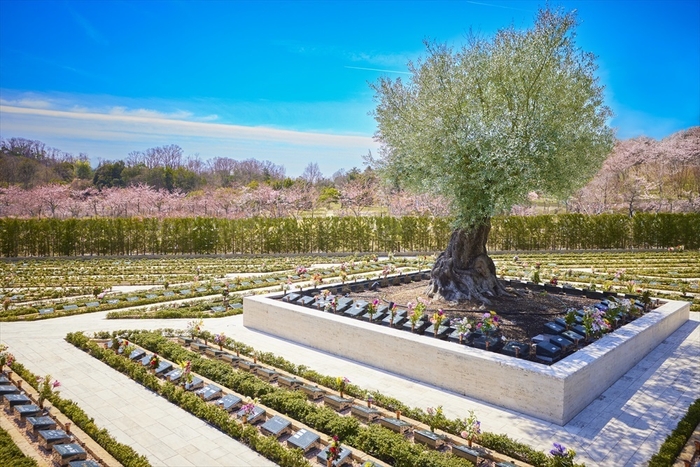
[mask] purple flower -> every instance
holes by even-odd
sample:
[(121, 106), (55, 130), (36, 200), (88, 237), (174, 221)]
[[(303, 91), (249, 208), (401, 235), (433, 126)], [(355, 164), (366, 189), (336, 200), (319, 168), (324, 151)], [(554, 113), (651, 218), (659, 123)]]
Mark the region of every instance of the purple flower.
[(568, 453), (566, 452), (569, 450), (562, 445), (558, 443), (553, 443), (554, 449), (550, 450), (550, 454), (555, 457), (566, 457)]

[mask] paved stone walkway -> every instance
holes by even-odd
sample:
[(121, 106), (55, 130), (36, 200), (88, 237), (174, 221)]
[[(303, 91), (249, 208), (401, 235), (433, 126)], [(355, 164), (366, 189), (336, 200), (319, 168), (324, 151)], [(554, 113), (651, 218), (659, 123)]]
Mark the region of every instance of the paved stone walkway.
[[(465, 417), (470, 409), (475, 410), (485, 430), (504, 434), (547, 452), (555, 441), (577, 450), (577, 459), (591, 466), (627, 467), (644, 465), (685, 413), (691, 402), (700, 397), (700, 313), (691, 313), (691, 319), (687, 322), (564, 427), (506, 410), (360, 364), (244, 328), (241, 316), (205, 320), (203, 328), (246, 342), (259, 350), (273, 352), (297, 364), (304, 364), (324, 374), (346, 376), (355, 384), (393, 396), (412, 406), (424, 408), (442, 404), (447, 417)], [(185, 328), (188, 320), (105, 320), (106, 312), (31, 322), (0, 323), (0, 340), (10, 346), (10, 351), (33, 372), (40, 375), (50, 374), (62, 382), (62, 396), (75, 400), (100, 426), (108, 429), (115, 438), (147, 456), (154, 465), (172, 467), (187, 466), (264, 466), (273, 464), (242, 445), (162, 399), (65, 342), (63, 338), (70, 331), (92, 331), (127, 329)]]

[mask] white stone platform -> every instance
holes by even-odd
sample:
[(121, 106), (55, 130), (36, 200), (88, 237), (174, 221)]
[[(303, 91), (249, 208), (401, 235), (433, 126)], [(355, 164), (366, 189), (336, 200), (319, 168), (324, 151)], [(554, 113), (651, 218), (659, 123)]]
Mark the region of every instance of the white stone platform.
[(281, 301), (281, 293), (245, 297), (243, 322), (246, 327), (353, 360), (384, 370), (563, 426), (567, 423), (688, 320), (690, 303), (670, 301), (623, 327), (550, 366), (415, 334)]

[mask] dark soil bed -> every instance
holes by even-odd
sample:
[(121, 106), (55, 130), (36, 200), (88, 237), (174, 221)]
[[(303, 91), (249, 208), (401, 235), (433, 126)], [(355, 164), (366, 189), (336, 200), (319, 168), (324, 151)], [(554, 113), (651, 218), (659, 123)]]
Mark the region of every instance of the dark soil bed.
[[(587, 305), (593, 305), (601, 301), (578, 296), (552, 294), (527, 290), (515, 290), (506, 288), (513, 295), (493, 299), (491, 305), (487, 306), (476, 303), (466, 302), (447, 302), (443, 300), (433, 300), (428, 307), (429, 315), (441, 308), (449, 319), (467, 317), (475, 319), (487, 312), (494, 311), (502, 318), (501, 333), (506, 339), (529, 343), (531, 338), (542, 333), (544, 324), (564, 315), (567, 309), (572, 308), (579, 309)], [(354, 299), (363, 299), (370, 302), (377, 297), (385, 303), (393, 302), (404, 309), (409, 302), (416, 302), (417, 297), (428, 298), (425, 294), (429, 281), (421, 281), (408, 284), (380, 288), (376, 291), (367, 291), (349, 294)]]

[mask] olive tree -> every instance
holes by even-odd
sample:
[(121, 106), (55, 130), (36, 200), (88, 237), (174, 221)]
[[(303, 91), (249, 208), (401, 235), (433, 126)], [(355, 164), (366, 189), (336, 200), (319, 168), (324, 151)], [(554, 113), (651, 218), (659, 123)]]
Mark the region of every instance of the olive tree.
[(373, 162), (386, 181), (415, 191), (435, 193), (448, 200), (456, 222), (447, 248), (437, 259), (431, 274), (430, 296), (437, 294), (448, 300), (468, 299), (489, 303), (488, 297), (505, 293), (486, 248), (492, 215), (508, 211), (515, 204), (525, 201), (529, 191), (536, 191), (549, 196), (566, 197), (592, 177), (611, 151), (614, 136), (607, 124), (612, 112), (603, 104), (603, 89), (595, 75), (597, 68), (593, 54), (581, 51), (575, 44), (576, 13), (565, 13), (547, 8), (539, 11), (534, 26), (528, 30), (502, 29), (489, 39), (472, 35), (458, 51), (444, 45), (426, 42), (427, 56), (416, 63), (409, 62), (410, 80), (382, 78), (372, 86), (377, 104), (374, 116), (378, 124), (376, 138), (380, 144), (379, 157)]

